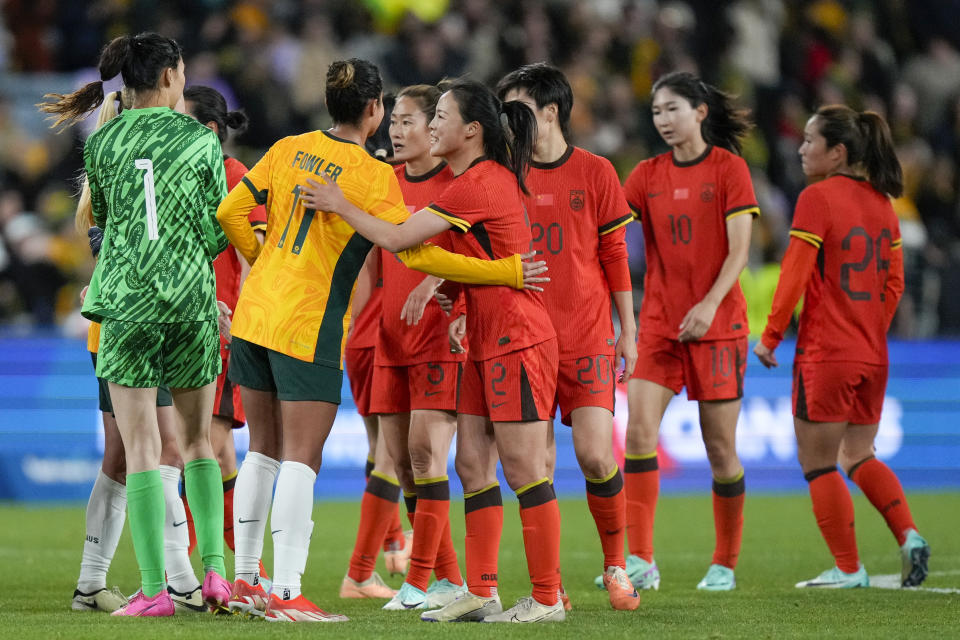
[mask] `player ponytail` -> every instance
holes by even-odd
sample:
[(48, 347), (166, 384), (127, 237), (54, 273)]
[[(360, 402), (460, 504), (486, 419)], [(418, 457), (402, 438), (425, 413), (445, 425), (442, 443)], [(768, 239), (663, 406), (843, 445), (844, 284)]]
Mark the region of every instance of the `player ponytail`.
[(742, 151), (741, 140), (752, 127), (749, 116), (749, 110), (737, 107), (732, 96), (701, 80), (690, 72), (673, 72), (660, 77), (655, 83), (651, 93), (655, 95), (658, 90), (665, 88), (686, 99), (694, 109), (704, 103), (707, 108), (707, 116), (701, 124), (701, 131), (704, 141), (708, 144), (720, 147), (739, 155)]
[[(95, 129), (98, 129), (121, 112), (124, 108), (128, 108), (131, 102), (129, 92), (125, 90), (107, 93), (98, 114)], [(85, 234), (89, 228), (95, 225), (93, 217), (92, 207), (89, 184), (85, 174), (80, 181), (81, 183), (75, 217), (75, 225), (78, 231)]]
[(514, 173), (523, 192), (529, 195), (524, 179), (531, 160), (537, 133), (535, 116), (526, 104), (518, 102), (502, 103), (491, 90), (480, 83), (470, 80), (459, 80), (451, 84), (449, 90), (457, 103), (463, 123), (478, 122), (482, 128), (484, 155), (509, 169)]
[(326, 76), (326, 84), (325, 97), (328, 110), (334, 122), (338, 124), (358, 124), (363, 116), (363, 112), (371, 100), (380, 101), (382, 96), (382, 80), (377, 66), (367, 60), (352, 58), (333, 62), (329, 67)]
[(847, 153), (847, 164), (865, 172), (872, 186), (878, 191), (893, 197), (900, 197), (903, 192), (903, 172), (895, 151), (889, 127), (881, 116), (873, 112), (859, 113), (845, 105), (827, 105), (817, 110), (815, 117), (820, 134), (824, 137), (828, 149), (843, 143)]
[(241, 134), (246, 130), (248, 123), (248, 117), (241, 111), (228, 111), (225, 98), (217, 90), (204, 86), (196, 85), (184, 89), (184, 100), (189, 102), (188, 111), (199, 122), (206, 125), (212, 122), (216, 124), (216, 132), (221, 144), (224, 145), (228, 139), (228, 129), (232, 129), (235, 135)]
[(53, 122), (52, 127), (69, 126), (82, 119), (91, 111), (99, 106), (104, 100), (103, 84), (120, 74), (126, 88), (136, 92), (156, 90), (162, 72), (169, 68), (176, 68), (182, 56), (181, 49), (175, 40), (155, 33), (142, 33), (136, 36), (121, 36), (114, 39), (102, 49), (98, 65), (100, 80), (89, 83), (80, 89), (70, 94), (49, 93), (44, 95), (45, 101), (37, 105), (42, 112), (52, 114)]

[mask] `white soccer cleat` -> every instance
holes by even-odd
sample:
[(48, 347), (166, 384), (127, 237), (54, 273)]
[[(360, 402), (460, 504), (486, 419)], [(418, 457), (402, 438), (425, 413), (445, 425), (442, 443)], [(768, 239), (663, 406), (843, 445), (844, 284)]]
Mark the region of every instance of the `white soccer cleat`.
[(503, 610), (499, 597), (495, 589), (492, 589), (492, 597), (482, 597), (474, 595), (468, 591), (450, 603), (440, 609), (428, 611), (421, 614), (421, 620), (429, 622), (476, 622), (483, 621), (486, 616), (500, 614)]
[(119, 609), (127, 604), (128, 600), (120, 591), (118, 587), (114, 587), (111, 591), (105, 588), (88, 593), (83, 593), (78, 589), (74, 591), (73, 598), (71, 604), (71, 609), (75, 611), (102, 611), (110, 613)]
[(543, 605), (531, 597), (525, 597), (520, 599), (514, 607), (500, 613), (485, 616), (482, 622), (496, 623), (500, 622), (513, 623), (531, 623), (560, 622), (564, 621), (566, 616), (562, 602), (558, 599), (554, 605)]
[(413, 586), (408, 583), (404, 582), (399, 590), (390, 601), (385, 604), (382, 609), (388, 611), (400, 611), (414, 609), (424, 609), (427, 596), (425, 592)]
[(869, 579), (864, 567), (861, 564), (857, 571), (849, 574), (842, 571), (836, 566), (822, 573), (815, 578), (806, 581), (800, 582), (795, 585), (798, 588), (820, 588), (839, 589), (869, 587)]
[(431, 583), (426, 592), (426, 599), (424, 603), (424, 608), (429, 609), (439, 609), (451, 603), (459, 597), (467, 593), (467, 588), (465, 584), (461, 585), (456, 585), (445, 578)]
[(167, 590), (174, 604), (175, 609), (177, 613), (204, 613), (209, 611), (209, 607), (205, 602), (202, 593), (202, 587), (198, 584), (196, 588), (189, 592), (185, 593), (177, 591), (168, 585)]

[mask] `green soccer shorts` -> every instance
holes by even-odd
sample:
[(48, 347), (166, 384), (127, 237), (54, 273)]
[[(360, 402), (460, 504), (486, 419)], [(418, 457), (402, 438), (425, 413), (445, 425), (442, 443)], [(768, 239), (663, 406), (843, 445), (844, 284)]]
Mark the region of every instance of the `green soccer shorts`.
[(101, 337), (96, 369), (97, 377), (128, 387), (146, 388), (166, 386), (172, 388), (198, 388), (214, 382), (221, 369), (219, 331), (216, 319), (177, 323), (157, 323), (133, 322), (104, 318), (101, 327)]
[(284, 401), (319, 401), (340, 404), (343, 373), (341, 369), (310, 362), (306, 362), (247, 341), (234, 337), (232, 341), (228, 377), (235, 384), (256, 390), (276, 393), (278, 399)]

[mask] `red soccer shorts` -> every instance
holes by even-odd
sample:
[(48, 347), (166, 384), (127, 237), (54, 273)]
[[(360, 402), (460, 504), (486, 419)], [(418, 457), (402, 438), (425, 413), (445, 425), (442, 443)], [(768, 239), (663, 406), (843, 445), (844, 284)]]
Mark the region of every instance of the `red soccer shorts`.
[(427, 363), (398, 367), (374, 365), (373, 388), (379, 390), (370, 403), (370, 411), (374, 414), (405, 413), (414, 410), (433, 410), (456, 411), (457, 390), (461, 366), (459, 362), (451, 362)]
[(792, 398), (794, 415), (800, 419), (817, 422), (849, 422), (855, 424), (875, 424), (880, 420), (888, 375), (888, 366), (853, 362), (795, 362), (793, 370), (793, 389)]
[(371, 414), (370, 410), (375, 351), (374, 347), (358, 349), (352, 348), (345, 349), (344, 364), (350, 385), (353, 398), (359, 414), (364, 418)]
[(731, 400), (743, 397), (743, 378), (746, 367), (748, 340), (744, 337), (721, 340), (683, 342), (641, 331), (638, 340), (638, 359), (631, 379), (647, 380), (661, 385), (678, 393), (686, 386), (688, 400), (701, 401)]
[(229, 349), (221, 347), (222, 367), (221, 372), (217, 378), (213, 416), (231, 421), (233, 429), (243, 427), (246, 421), (242, 405), (239, 386), (232, 383), (227, 377), (228, 367), (228, 359)]
[(529, 422), (550, 419), (555, 396), (559, 357), (556, 337), (544, 342), (483, 361), (469, 361), (465, 362), (457, 413), (489, 417), (492, 422)]
[(583, 407), (601, 407), (613, 412), (615, 403), (616, 374), (614, 356), (610, 355), (594, 355), (559, 361), (559, 365), (556, 398), (552, 406), (551, 416), (555, 414), (558, 407), (561, 413), (561, 421), (564, 425), (571, 426), (571, 414), (573, 410)]

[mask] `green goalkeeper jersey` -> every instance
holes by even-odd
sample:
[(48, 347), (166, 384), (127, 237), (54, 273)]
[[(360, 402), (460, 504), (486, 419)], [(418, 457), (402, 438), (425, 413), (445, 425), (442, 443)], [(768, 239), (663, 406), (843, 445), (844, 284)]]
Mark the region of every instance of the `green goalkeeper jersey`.
[(216, 209), (227, 192), (222, 149), (215, 133), (188, 116), (163, 107), (126, 110), (90, 135), (84, 147), (84, 164), (89, 181), (94, 219), (104, 232), (103, 244), (81, 313), (95, 322), (107, 318), (138, 322), (187, 322), (213, 318), (217, 316), (213, 259), (228, 246), (226, 238), (216, 219)]

